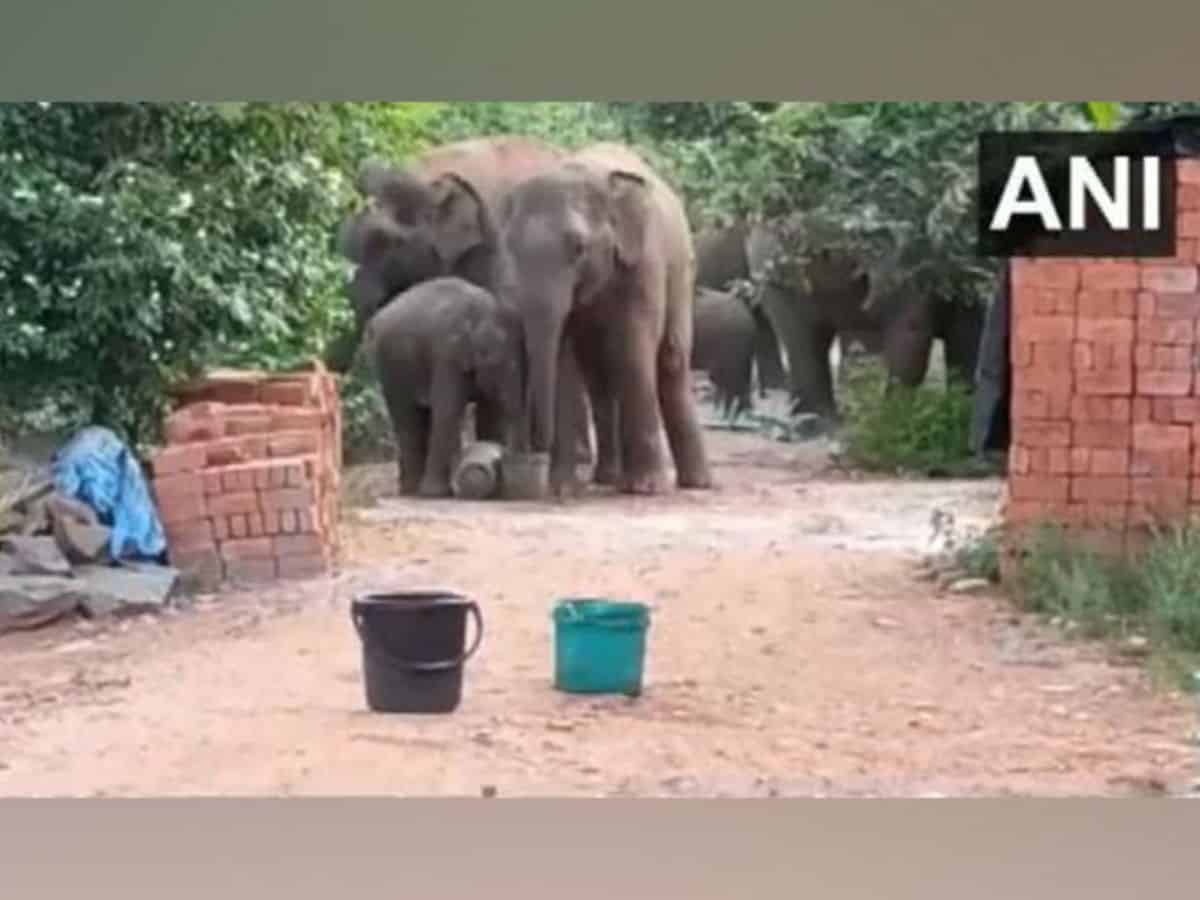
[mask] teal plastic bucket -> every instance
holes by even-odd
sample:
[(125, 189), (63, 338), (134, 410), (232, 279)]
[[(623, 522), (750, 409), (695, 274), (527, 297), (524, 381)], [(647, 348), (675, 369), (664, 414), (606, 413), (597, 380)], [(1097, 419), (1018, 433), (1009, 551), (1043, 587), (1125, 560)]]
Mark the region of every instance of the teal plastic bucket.
[(642, 693), (646, 640), (651, 613), (646, 605), (634, 602), (619, 602), (585, 598), (572, 598), (559, 601), (552, 614), (555, 627), (555, 687), (563, 692), (579, 694), (622, 694), (636, 697)]

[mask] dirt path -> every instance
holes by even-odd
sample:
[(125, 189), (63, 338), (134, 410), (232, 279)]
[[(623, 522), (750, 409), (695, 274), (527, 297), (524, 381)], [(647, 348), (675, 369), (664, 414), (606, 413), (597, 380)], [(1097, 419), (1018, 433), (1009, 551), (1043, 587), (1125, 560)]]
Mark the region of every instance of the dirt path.
[[(1153, 783), (1184, 784), (1194, 775), (1193, 710), (1183, 698), (1153, 690), (1141, 670), (1112, 663), (1100, 648), (1063, 645), (994, 598), (944, 595), (913, 577), (912, 557), (926, 545), (932, 510), (942, 505), (962, 520), (988, 521), (997, 501), (999, 483), (908, 484), (816, 479), (820, 448), (769, 444), (753, 436), (712, 434), (722, 491), (649, 500), (597, 496), (578, 506), (383, 501), (345, 524), (348, 557), (338, 578), (253, 596), (228, 595), (173, 616), (95, 632), (76, 626), (0, 640), (0, 794), (13, 795), (373, 794), (478, 796), (489, 786), (501, 796), (730, 796), (983, 794), (1124, 795)], [(488, 631), (469, 668), (463, 705), (454, 716), (416, 721), (371, 715), (363, 710), (357, 641), (346, 614), (349, 598), (363, 589), (454, 586), (482, 601)], [(583, 593), (635, 597), (652, 603), (647, 693), (637, 701), (568, 698), (551, 690), (551, 605), (558, 596)]]

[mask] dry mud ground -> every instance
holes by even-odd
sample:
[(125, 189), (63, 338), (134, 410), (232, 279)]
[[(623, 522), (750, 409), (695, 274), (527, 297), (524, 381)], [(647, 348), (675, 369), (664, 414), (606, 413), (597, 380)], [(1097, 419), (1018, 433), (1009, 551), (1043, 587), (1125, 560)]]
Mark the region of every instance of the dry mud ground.
[[(721, 490), (653, 499), (596, 496), (574, 506), (383, 500), (346, 518), (346, 558), (337, 577), (279, 589), (206, 598), (180, 613), (94, 629), (83, 623), (0, 639), (0, 793), (7, 795), (324, 795), (673, 796), (1123, 795), (1186, 790), (1194, 773), (1191, 702), (1153, 686), (1142, 670), (1116, 662), (1100, 647), (1064, 643), (1048, 630), (1015, 615), (1000, 597), (948, 595), (914, 576), (912, 558), (927, 545), (932, 510), (948, 507), (960, 521), (987, 522), (996, 508), (1000, 482), (914, 483), (857, 481), (822, 472), (827, 457), (819, 444), (776, 445), (753, 435), (710, 433)], [(348, 618), (349, 599), (361, 590), (415, 587), (457, 587), (482, 602), (486, 623), (485, 641), (467, 671), (464, 702), (456, 714), (432, 720), (377, 716), (364, 711), (357, 639)], [(639, 598), (653, 604), (645, 693), (639, 700), (569, 698), (551, 689), (553, 600), (569, 593)]]

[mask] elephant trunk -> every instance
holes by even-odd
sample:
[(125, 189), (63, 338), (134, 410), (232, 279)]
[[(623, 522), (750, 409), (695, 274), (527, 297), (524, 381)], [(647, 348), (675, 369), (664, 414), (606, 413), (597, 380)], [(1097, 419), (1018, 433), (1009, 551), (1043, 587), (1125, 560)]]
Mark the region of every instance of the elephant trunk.
[(549, 452), (554, 440), (558, 359), (566, 317), (552, 313), (526, 319), (526, 346), (528, 355), (529, 405), (532, 422), (532, 451), (540, 453)]

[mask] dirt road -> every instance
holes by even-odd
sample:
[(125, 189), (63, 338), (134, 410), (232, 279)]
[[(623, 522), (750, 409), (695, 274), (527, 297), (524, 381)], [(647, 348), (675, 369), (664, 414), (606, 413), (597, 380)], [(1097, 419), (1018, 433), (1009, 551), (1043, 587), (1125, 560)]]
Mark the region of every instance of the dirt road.
[[(934, 507), (985, 523), (995, 509), (999, 483), (871, 483), (819, 476), (820, 447), (771, 444), (755, 436), (712, 434), (721, 491), (648, 500), (597, 496), (575, 506), (385, 501), (346, 520), (344, 569), (337, 578), (263, 593), (212, 598), (175, 615), (94, 631), (80, 625), (0, 639), (0, 793), (7, 795), (466, 795), (532, 796), (1111, 795), (1189, 783), (1194, 773), (1193, 711), (1186, 699), (1153, 688), (1142, 670), (1111, 661), (1101, 648), (1062, 644), (1047, 630), (1015, 616), (1000, 598), (941, 594), (913, 576), (912, 558), (926, 545)], [(415, 721), (364, 712), (357, 643), (347, 612), (350, 597), (364, 589), (455, 586), (482, 602), (487, 630), (481, 650), (469, 665), (463, 706), (451, 717)], [(633, 597), (653, 604), (646, 694), (638, 700), (569, 698), (551, 690), (551, 605), (567, 593)]]

